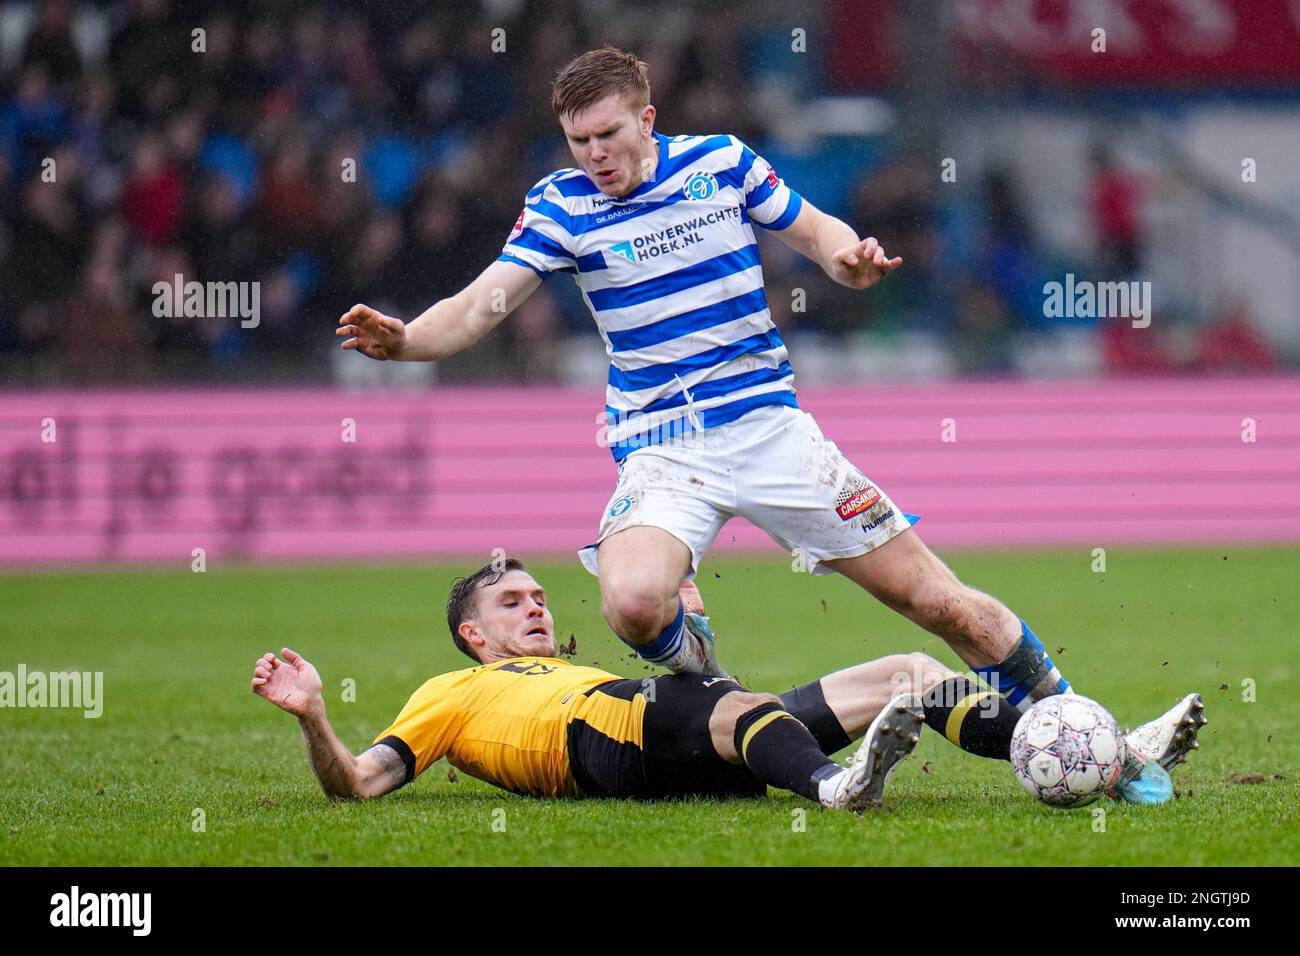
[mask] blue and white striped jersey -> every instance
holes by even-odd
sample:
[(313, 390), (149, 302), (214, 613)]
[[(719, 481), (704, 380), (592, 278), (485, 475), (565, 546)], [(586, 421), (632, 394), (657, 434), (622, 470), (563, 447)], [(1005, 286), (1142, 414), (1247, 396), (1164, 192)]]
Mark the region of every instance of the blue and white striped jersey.
[(751, 222), (770, 229), (784, 229), (794, 221), (804, 201), (778, 178), (773, 168), (733, 135), (667, 136), (658, 133), (658, 165), (653, 176), (622, 199), (607, 198), (580, 169), (563, 169), (544, 178), (527, 194), (524, 208), (499, 258), (534, 269), (541, 277), (557, 271), (572, 273), (605, 341), (610, 362), (606, 400), (607, 437), (616, 462), (635, 449), (688, 431), (722, 425), (762, 405), (781, 404), (797, 407), (787, 352), (768, 310), (758, 248)]

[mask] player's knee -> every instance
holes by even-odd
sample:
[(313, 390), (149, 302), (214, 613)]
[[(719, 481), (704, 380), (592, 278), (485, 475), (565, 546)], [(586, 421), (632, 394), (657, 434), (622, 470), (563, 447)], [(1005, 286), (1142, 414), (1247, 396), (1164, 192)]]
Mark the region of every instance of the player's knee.
[(935, 684), (943, 680), (949, 670), (926, 654), (918, 652), (890, 655), (880, 660), (889, 668), (890, 695), (902, 693), (913, 693), (922, 694)]
[(612, 589), (602, 596), (602, 610), (606, 620), (619, 636), (625, 639), (636, 639), (651, 640), (659, 634), (670, 610), (670, 601), (663, 595), (642, 588)]
[(935, 659), (921, 652), (914, 652), (908, 655), (913, 680), (912, 691), (918, 694), (924, 694), (954, 674), (952, 670)]
[(735, 736), (738, 725), (744, 716), (764, 705), (771, 704), (782, 705), (780, 698), (771, 694), (740, 691), (727, 694), (718, 701), (710, 718), (710, 731), (716, 750), (723, 759), (731, 763), (740, 762), (740, 757), (735, 745)]
[(723, 700), (731, 703), (739, 716), (765, 704), (774, 704), (781, 705), (782, 701), (777, 695), (747, 691), (728, 694)]
[(745, 714), (765, 704), (782, 704), (780, 698), (775, 695), (748, 691), (737, 691), (723, 696), (715, 706), (715, 714), (725, 726), (727, 732), (733, 731), (737, 721)]

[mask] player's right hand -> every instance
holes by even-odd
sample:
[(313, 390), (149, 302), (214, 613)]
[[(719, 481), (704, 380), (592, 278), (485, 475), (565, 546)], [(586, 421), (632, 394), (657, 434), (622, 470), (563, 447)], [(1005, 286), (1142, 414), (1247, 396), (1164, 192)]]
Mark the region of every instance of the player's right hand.
[(706, 614), (701, 594), (693, 580), (683, 580), (679, 590), (679, 596), (686, 614), (697, 614), (702, 615)]
[(251, 686), (253, 692), (295, 716), (304, 717), (323, 701), (323, 684), (317, 671), (311, 663), (289, 648), (281, 648), (282, 661), (269, 651), (256, 661)]
[(356, 304), (340, 318), (336, 335), (346, 338), (341, 347), (345, 349), (354, 349), (373, 359), (382, 360), (394, 359), (399, 356), (406, 344), (405, 324), (400, 320), (383, 314), (363, 304)]

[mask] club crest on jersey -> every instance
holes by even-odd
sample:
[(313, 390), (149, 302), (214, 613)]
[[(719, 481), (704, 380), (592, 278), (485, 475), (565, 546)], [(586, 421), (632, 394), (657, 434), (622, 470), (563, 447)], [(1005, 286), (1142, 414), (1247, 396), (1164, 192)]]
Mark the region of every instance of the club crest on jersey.
[(707, 200), (716, 194), (718, 186), (716, 178), (711, 173), (699, 172), (691, 175), (687, 180), (683, 188), (683, 192), (687, 200)]
[(525, 214), (526, 210), (521, 210), (507, 241), (512, 241), (522, 233)]
[(769, 169), (767, 177), (767, 183), (773, 190), (779, 187), (779, 180), (774, 168), (769, 165)]
[(617, 518), (627, 513), (635, 504), (635, 499), (629, 496), (623, 496), (613, 503), (608, 512), (608, 517), (613, 518)]
[(864, 486), (847, 488), (841, 491), (837, 498), (836, 512), (842, 520), (847, 521), (869, 510), (881, 500), (881, 492), (873, 485), (867, 482)]

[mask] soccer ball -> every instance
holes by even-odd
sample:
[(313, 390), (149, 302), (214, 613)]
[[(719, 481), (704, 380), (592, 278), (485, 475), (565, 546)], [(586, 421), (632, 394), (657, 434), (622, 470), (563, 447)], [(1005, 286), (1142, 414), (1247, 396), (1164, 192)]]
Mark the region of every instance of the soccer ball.
[(1035, 703), (1019, 720), (1013, 734), (1010, 753), (1015, 774), (1026, 790), (1048, 805), (1063, 808), (1079, 807), (1095, 801), (1118, 782), (1126, 748), (1116, 721), (1106, 709), (1091, 699), (1073, 693), (1046, 697)]

